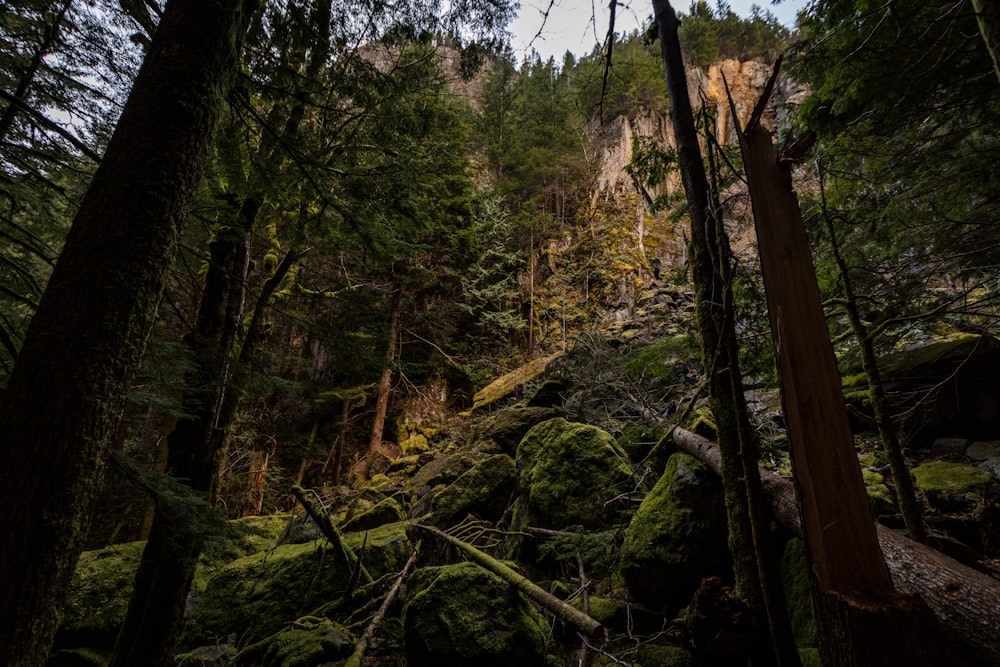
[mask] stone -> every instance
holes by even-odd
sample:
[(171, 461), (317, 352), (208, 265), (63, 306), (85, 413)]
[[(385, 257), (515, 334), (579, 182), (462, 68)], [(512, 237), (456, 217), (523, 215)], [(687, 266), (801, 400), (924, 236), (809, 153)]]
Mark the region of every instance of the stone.
[(410, 579), (404, 610), (404, 637), (407, 660), (412, 667), (437, 667), (443, 665), (458, 667), (507, 667), (513, 665), (528, 667), (540, 667), (545, 664), (546, 625), (525, 596), (503, 579), (473, 563), (465, 562), (459, 564), (424, 568), (414, 572)]
[(515, 453), (521, 440), (530, 429), (541, 422), (561, 416), (558, 411), (550, 407), (536, 407), (510, 408), (497, 413), (490, 424), (484, 429), (482, 436), (493, 440), (500, 448), (504, 452), (511, 455)]
[(498, 521), (509, 506), (517, 488), (517, 476), (515, 464), (512, 458), (505, 454), (498, 454), (483, 460), (433, 497), (431, 514), (424, 519), (424, 523), (443, 528), (447, 528), (463, 520), (469, 515), (493, 523)]
[(653, 609), (674, 613), (686, 605), (704, 577), (726, 572), (729, 565), (726, 519), (721, 483), (703, 464), (687, 454), (675, 453), (669, 458), (663, 475), (639, 506), (626, 531), (622, 548), (620, 572), (626, 583), (631, 598)]
[(933, 461), (916, 467), (911, 470), (916, 486), (924, 495), (932, 507), (941, 511), (958, 512), (971, 510), (984, 492), (998, 490), (997, 481), (988, 471), (974, 465), (945, 461)]
[(982, 441), (975, 441), (969, 445), (965, 452), (966, 457), (974, 461), (985, 461), (992, 458), (1000, 457), (1000, 441), (992, 441), (988, 442)]
[[(522, 500), (516, 523), (560, 530), (576, 527), (587, 529), (600, 528), (629, 507), (623, 495), (633, 491), (636, 485), (631, 466), (624, 452), (611, 435), (596, 427), (555, 418), (538, 424), (526, 434), (517, 450), (518, 484)], [(620, 496), (624, 499), (620, 503), (612, 500)]]

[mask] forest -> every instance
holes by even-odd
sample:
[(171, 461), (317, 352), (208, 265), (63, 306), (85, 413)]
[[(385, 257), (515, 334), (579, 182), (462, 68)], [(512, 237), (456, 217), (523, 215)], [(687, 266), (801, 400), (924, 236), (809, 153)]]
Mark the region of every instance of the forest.
[(521, 6), (509, 0), (8, 0), (0, 5), (0, 389), (0, 663), (14, 667), (276, 666), (363, 665), (805, 667), (1000, 665), (1000, 119), (1000, 6), (990, 0), (808, 0), (792, 28), (758, 5), (741, 17), (723, 0), (587, 8), (649, 15), (643, 30), (609, 33), (589, 50), (548, 59), (512, 51), (510, 27)]

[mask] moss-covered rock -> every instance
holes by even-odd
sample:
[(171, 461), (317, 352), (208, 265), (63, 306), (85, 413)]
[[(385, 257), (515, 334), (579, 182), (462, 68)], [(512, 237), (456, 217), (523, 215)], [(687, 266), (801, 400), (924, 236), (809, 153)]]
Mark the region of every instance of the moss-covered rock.
[(104, 651), (87, 648), (74, 648), (54, 651), (46, 663), (45, 667), (105, 667), (109, 664), (111, 657), (110, 651)]
[(373, 529), (383, 525), (400, 522), (406, 519), (405, 514), (397, 501), (392, 498), (385, 498), (345, 521), (342, 529), (346, 532), (353, 532)]
[(545, 635), (542, 620), (525, 597), (507, 582), (475, 564), (466, 562), (453, 565), (423, 568), (412, 574), (404, 610), (405, 647), (408, 663), (415, 667), (437, 667), (441, 665), (478, 667), (539, 666), (545, 664)]
[[(258, 641), (275, 633), (287, 624), (338, 598), (349, 584), (350, 569), (336, 550), (324, 541), (280, 546), (271, 551), (255, 554), (230, 563), (211, 579), (185, 626), (181, 641), (182, 649), (228, 642), (232, 634), (244, 641)], [(385, 525), (371, 531), (344, 535), (345, 541), (362, 560), (373, 579), (401, 569), (412, 550), (405, 531), (405, 523)]]
[(728, 562), (726, 520), (721, 484), (715, 476), (697, 460), (683, 453), (675, 453), (668, 461), (663, 475), (638, 508), (626, 532), (622, 550), (622, 563), (620, 570), (632, 598), (654, 609), (677, 610), (686, 605), (704, 577), (725, 572)]
[(61, 622), (56, 646), (84, 646), (111, 649), (124, 620), (132, 590), (134, 578), (146, 542), (133, 542), (82, 553), (70, 587)]
[(442, 454), (426, 461), (403, 485), (403, 490), (412, 495), (423, 496), (431, 489), (442, 484), (449, 484), (454, 481), (462, 474), (472, 468), (477, 461), (472, 457), (464, 453), (457, 452), (449, 454)]
[(263, 667), (313, 667), (347, 657), (352, 653), (355, 643), (354, 637), (339, 624), (322, 617), (307, 616), (298, 619), (272, 636), (241, 651), (236, 660), (236, 664), (259, 664)]
[(973, 465), (947, 461), (933, 461), (913, 468), (911, 472), (917, 487), (925, 496), (931, 506), (943, 511), (965, 511), (971, 509), (985, 491), (998, 491), (997, 481), (988, 471)]
[(498, 454), (484, 460), (462, 475), (440, 493), (434, 496), (432, 503), (433, 510), (424, 522), (434, 526), (447, 527), (459, 522), (469, 515), (491, 522), (497, 522), (506, 510), (517, 487), (515, 462), (505, 454)]
[(521, 440), (530, 429), (539, 423), (561, 416), (558, 411), (550, 407), (540, 407), (524, 407), (508, 408), (497, 413), (483, 431), (482, 436), (493, 440), (503, 452), (514, 455)]
[(575, 526), (598, 529), (626, 508), (628, 504), (609, 502), (634, 488), (633, 472), (625, 454), (610, 434), (596, 427), (555, 418), (538, 424), (525, 435), (517, 449), (518, 482), (525, 511), (519, 519), (538, 526), (559, 529)]
[[(652, 635), (662, 629), (663, 621), (663, 616), (639, 605), (598, 596), (589, 596), (589, 616), (598, 621), (613, 633), (645, 635)], [(575, 597), (571, 603), (576, 609), (583, 610), (583, 602), (581, 597)], [(577, 630), (571, 627), (572, 636), (576, 636)]]
[(808, 575), (808, 564), (804, 543), (801, 539), (793, 538), (786, 543), (781, 566), (782, 583), (787, 605), (793, 636), (797, 645), (801, 648), (815, 647), (817, 640), (815, 619), (813, 611), (811, 590)]

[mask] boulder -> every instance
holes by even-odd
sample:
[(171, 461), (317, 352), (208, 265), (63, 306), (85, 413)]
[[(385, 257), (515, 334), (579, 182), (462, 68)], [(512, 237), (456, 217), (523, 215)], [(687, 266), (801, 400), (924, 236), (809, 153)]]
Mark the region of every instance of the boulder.
[(243, 650), (235, 659), (234, 664), (259, 664), (269, 667), (311, 667), (328, 663), (348, 657), (353, 651), (355, 643), (354, 637), (338, 623), (322, 617), (306, 616), (296, 620), (273, 635)]
[(461, 521), (468, 515), (493, 523), (497, 522), (507, 509), (517, 488), (515, 463), (512, 458), (504, 454), (498, 454), (482, 461), (465, 473), (439, 493), (433, 496), (431, 514), (422, 520), (430, 525), (446, 528)]
[(531, 428), (540, 423), (561, 416), (558, 411), (550, 407), (537, 406), (539, 407), (522, 407), (505, 409), (497, 413), (490, 424), (484, 429), (482, 436), (493, 440), (503, 452), (514, 455), (520, 442), (524, 436)]
[(411, 575), (404, 610), (404, 640), (408, 664), (414, 667), (437, 667), (441, 665), (477, 667), (540, 666), (545, 664), (545, 624), (526, 598), (515, 588), (497, 576), (473, 563), (465, 562), (454, 565), (421, 568)]
[(711, 471), (688, 454), (676, 453), (669, 458), (663, 475), (638, 508), (625, 533), (620, 570), (632, 599), (652, 608), (675, 612), (687, 604), (703, 578), (727, 571), (728, 562), (726, 518), (721, 484)]
[(385, 498), (361, 512), (353, 516), (345, 522), (342, 529), (346, 532), (353, 532), (370, 530), (386, 524), (396, 523), (405, 520), (405, 514), (397, 501), (392, 498)]
[[(325, 539), (317, 542), (282, 546), (231, 562), (210, 580), (186, 624), (180, 641), (181, 649), (190, 649), (238, 638), (242, 641), (256, 642), (270, 636), (303, 615), (338, 599), (349, 584), (350, 568), (337, 551)], [(357, 553), (365, 542), (364, 566), (374, 579), (401, 569), (412, 551), (412, 546), (406, 536), (406, 524), (395, 523), (361, 533), (345, 534), (345, 542)]]
[(555, 418), (536, 425), (523, 438), (517, 450), (518, 483), (521, 495), (519, 523), (561, 530), (577, 526), (586, 529), (600, 529), (628, 508), (628, 501), (616, 502), (612, 500), (633, 491), (636, 485), (631, 466), (624, 452), (611, 435), (596, 427)]
[(924, 495), (931, 506), (941, 511), (954, 511), (958, 512), (971, 510), (979, 500), (982, 494), (988, 491), (995, 492), (999, 490), (997, 481), (989, 471), (973, 465), (942, 460), (929, 462), (916, 467), (911, 470), (916, 486)]

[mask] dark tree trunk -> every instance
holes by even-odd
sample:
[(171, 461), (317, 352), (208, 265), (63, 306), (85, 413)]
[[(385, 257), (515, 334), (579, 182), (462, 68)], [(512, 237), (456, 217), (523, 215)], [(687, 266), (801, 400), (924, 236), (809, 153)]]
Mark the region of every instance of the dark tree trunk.
[(747, 601), (754, 613), (756, 626), (766, 639), (758, 646), (757, 664), (799, 665), (799, 660), (791, 636), (783, 601), (779, 594), (769, 556), (767, 523), (757, 466), (757, 449), (747, 410), (739, 365), (730, 268), (732, 259), (719, 208), (713, 199), (703, 163), (686, 81), (686, 75), (678, 37), (678, 19), (668, 0), (654, 0), (653, 5), (666, 75), (672, 123), (680, 169), (691, 219), (690, 268), (695, 291), (696, 321), (701, 341), (703, 369), (709, 379), (709, 399), (719, 438), (729, 531), (729, 544), (733, 555), (737, 594)]
[(0, 652), (9, 666), (36, 666), (46, 662), (95, 496), (99, 492), (110, 441), (118, 426), (127, 393), (153, 323), (162, 293), (164, 275), (172, 260), (183, 221), (204, 168), (207, 147), (220, 117), (222, 102), (234, 79), (249, 0), (170, 0), (102, 162), (79, 209), (61, 255), (30, 327), (0, 404), (0, 431), (3, 435), (4, 465), (0, 471), (0, 558), (8, 585), (0, 587)]
[(381, 450), (385, 422), (391, 390), (392, 367), (396, 359), (398, 334), (402, 299), (401, 289), (396, 289), (392, 296), (390, 310), (389, 333), (389, 343), (386, 355), (386, 367), (383, 371), (378, 385), (376, 389), (376, 400), (375, 411), (369, 441), (369, 447), (366, 456), (355, 469), (355, 472), (363, 478), (367, 477), (370, 463), (374, 455)]
[(990, 54), (998, 80), (1000, 82), (1000, 7), (995, 0), (972, 0), (972, 4), (977, 16), (979, 26), (982, 37)]

